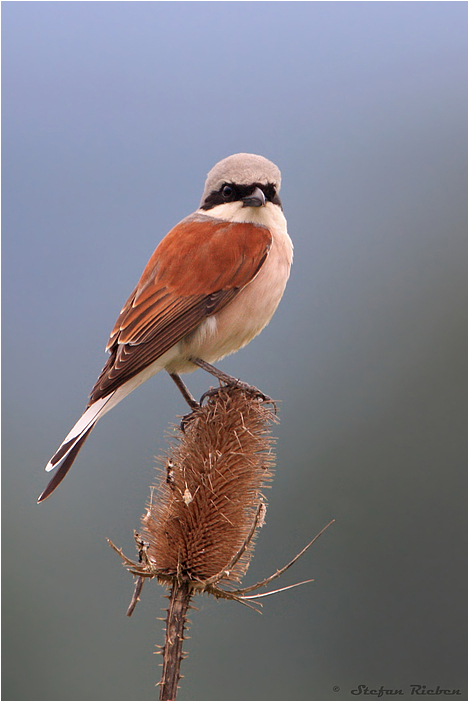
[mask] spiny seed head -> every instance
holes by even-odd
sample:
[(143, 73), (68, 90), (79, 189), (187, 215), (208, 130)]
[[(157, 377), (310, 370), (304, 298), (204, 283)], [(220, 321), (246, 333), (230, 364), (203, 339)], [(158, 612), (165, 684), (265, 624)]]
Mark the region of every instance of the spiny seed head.
[[(159, 459), (160, 481), (142, 520), (143, 528), (142, 538), (149, 543), (147, 556), (158, 571), (167, 575), (203, 581), (215, 576), (226, 568), (242, 547), (251, 532), (262, 498), (262, 492), (270, 482), (274, 463), (273, 442), (269, 429), (276, 418), (269, 406), (238, 388), (224, 387), (208, 399), (205, 405), (195, 411), (178, 439), (172, 441), (172, 445), (166, 456)], [(247, 570), (252, 548), (252, 540), (242, 556), (220, 580), (238, 582)]]

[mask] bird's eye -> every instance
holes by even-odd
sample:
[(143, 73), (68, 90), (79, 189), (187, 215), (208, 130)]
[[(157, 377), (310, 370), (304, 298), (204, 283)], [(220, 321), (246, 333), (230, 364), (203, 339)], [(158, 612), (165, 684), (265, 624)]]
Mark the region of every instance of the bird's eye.
[(228, 185), (224, 185), (222, 189), (222, 194), (225, 199), (227, 199), (231, 197), (233, 193), (233, 189), (232, 186)]

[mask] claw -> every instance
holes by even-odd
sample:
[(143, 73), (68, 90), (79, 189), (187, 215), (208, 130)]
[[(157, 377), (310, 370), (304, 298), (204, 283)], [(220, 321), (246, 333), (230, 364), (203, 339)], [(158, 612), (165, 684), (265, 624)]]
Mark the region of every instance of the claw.
[(211, 397), (217, 395), (220, 389), (220, 386), (219, 388), (215, 388), (211, 387), (208, 391), (204, 392), (199, 400), (200, 406), (202, 406), (204, 401), (206, 398)]
[(195, 415), (198, 409), (200, 409), (201, 403), (201, 402), (197, 404), (197, 406), (192, 411), (182, 417), (180, 424), (180, 428), (183, 433), (185, 433), (186, 428), (188, 424), (196, 418)]
[(264, 393), (254, 386), (249, 385), (245, 383), (239, 381), (238, 384), (241, 389), (248, 393), (253, 395), (255, 398), (259, 398), (262, 402), (271, 403), (273, 406), (275, 414), (277, 414), (277, 407), (275, 401), (269, 396)]

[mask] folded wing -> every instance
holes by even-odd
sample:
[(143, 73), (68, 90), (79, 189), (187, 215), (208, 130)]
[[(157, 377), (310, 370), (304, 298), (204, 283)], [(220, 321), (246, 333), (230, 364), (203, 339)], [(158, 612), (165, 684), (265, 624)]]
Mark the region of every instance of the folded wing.
[(209, 219), (186, 219), (170, 231), (156, 249), (146, 267), (138, 284), (122, 310), (111, 334), (107, 349), (111, 354), (90, 395), (89, 405), (111, 393), (155, 361), (208, 317), (220, 310), (257, 275), (267, 256), (272, 242), (271, 234), (267, 228), (247, 223), (230, 223)]

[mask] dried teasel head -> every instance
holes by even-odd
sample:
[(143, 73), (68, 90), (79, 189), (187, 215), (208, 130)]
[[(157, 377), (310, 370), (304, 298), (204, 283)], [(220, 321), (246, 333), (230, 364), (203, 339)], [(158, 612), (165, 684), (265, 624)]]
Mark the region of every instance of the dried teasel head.
[(315, 542), (334, 520), (324, 527), (291, 561), (267, 578), (248, 587), (236, 589), (234, 583), (239, 582), (247, 570), (257, 531), (263, 524), (266, 509), (262, 491), (270, 484), (275, 458), (273, 450), (274, 439), (270, 432), (272, 423), (278, 421), (270, 400), (262, 401), (238, 387), (224, 386), (208, 394), (208, 401), (184, 419), (185, 431), (181, 431), (164, 458), (159, 458), (160, 480), (154, 488), (142, 522), (143, 528), (135, 537), (139, 557), (137, 562), (130, 559), (108, 539), (109, 543), (122, 559), (125, 566), (137, 578), (134, 594), (126, 614), (130, 617), (139, 598), (144, 578), (156, 578), (167, 587), (186, 582), (189, 593), (206, 592), (217, 597), (238, 601), (249, 606), (258, 605), (257, 599), (312, 581), (305, 581), (269, 592), (253, 594), (286, 572)]
[(222, 387), (209, 396), (205, 404), (194, 412), (186, 426), (165, 457), (160, 460), (161, 477), (142, 520), (143, 528), (140, 537), (146, 548), (145, 561), (161, 579), (182, 579), (191, 581), (194, 586), (219, 582), (231, 583), (238, 582), (246, 572), (252, 550), (255, 533), (262, 524), (265, 510), (262, 492), (270, 483), (275, 458), (270, 428), (276, 417), (270, 405), (235, 387)]

